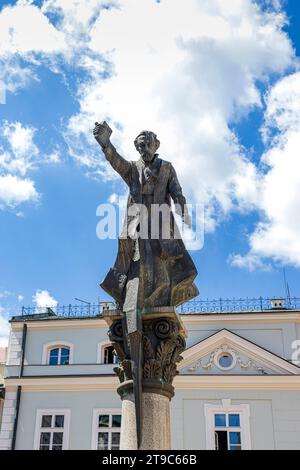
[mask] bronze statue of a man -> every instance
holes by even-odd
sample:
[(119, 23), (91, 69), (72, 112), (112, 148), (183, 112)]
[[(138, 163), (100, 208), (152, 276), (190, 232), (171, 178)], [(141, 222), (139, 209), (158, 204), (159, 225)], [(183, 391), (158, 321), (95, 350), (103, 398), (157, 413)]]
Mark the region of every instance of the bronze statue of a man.
[[(193, 281), (197, 274), (196, 268), (180, 237), (170, 206), (172, 198), (185, 223), (190, 224), (190, 218), (186, 208), (186, 202), (174, 168), (171, 163), (159, 158), (156, 152), (160, 144), (155, 133), (148, 131), (143, 131), (136, 137), (134, 144), (140, 155), (140, 159), (136, 161), (128, 161), (120, 155), (110, 141), (111, 130), (107, 123), (95, 123), (94, 136), (100, 145), (105, 156), (113, 168), (123, 179), (129, 187), (129, 193), (124, 228), (119, 240), (118, 254), (114, 266), (108, 273), (101, 286), (105, 291), (113, 297), (121, 309), (125, 312), (135, 309), (142, 310), (148, 310), (154, 307), (177, 306), (189, 300), (198, 294), (198, 290)], [(163, 214), (160, 218), (160, 227), (153, 238), (153, 212), (152, 207), (169, 207), (169, 218)], [(146, 232), (141, 229), (142, 221), (145, 226), (145, 220), (147, 224)]]
[[(171, 198), (175, 204), (176, 212), (180, 213), (185, 223), (192, 224), (186, 208), (186, 202), (172, 164), (158, 157), (157, 150), (160, 144), (156, 135), (150, 131), (143, 131), (136, 137), (134, 144), (141, 157), (136, 161), (127, 161), (118, 153), (110, 141), (111, 129), (105, 121), (101, 124), (95, 123), (94, 136), (100, 145), (105, 156), (113, 168), (123, 179), (129, 187), (129, 194), (123, 231), (119, 239), (119, 248), (114, 266), (108, 273), (101, 285), (104, 290), (114, 298), (122, 312), (122, 334), (124, 351), (120, 365), (123, 374), (126, 378), (125, 384), (132, 379), (135, 409), (138, 449), (142, 441), (143, 406), (142, 402), (143, 360), (143, 344), (145, 340), (143, 328), (143, 317), (155, 312), (158, 307), (175, 307), (198, 295), (198, 290), (194, 283), (197, 272), (196, 268), (181, 239), (171, 208)], [(167, 344), (174, 346), (172, 356), (176, 359), (183, 345), (178, 337), (175, 342), (166, 339)], [(159, 388), (163, 387), (166, 376), (159, 381)], [(175, 363), (169, 365), (174, 373)]]

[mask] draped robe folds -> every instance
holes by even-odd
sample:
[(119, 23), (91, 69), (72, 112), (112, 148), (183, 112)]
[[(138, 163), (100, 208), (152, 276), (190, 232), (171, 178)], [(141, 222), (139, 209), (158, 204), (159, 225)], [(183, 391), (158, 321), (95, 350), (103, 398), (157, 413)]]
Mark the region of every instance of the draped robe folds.
[[(118, 240), (118, 254), (114, 265), (100, 285), (107, 293), (113, 297), (121, 309), (125, 312), (135, 309), (148, 310), (152, 307), (178, 306), (198, 295), (198, 290), (193, 281), (197, 274), (196, 268), (179, 234), (171, 208), (169, 212), (169, 216), (160, 218), (160, 226), (155, 238), (151, 238), (151, 228), (153, 231), (153, 218), (151, 214), (151, 205), (167, 205), (170, 209), (171, 199), (184, 210), (185, 200), (174, 168), (171, 163), (158, 158), (157, 153), (149, 164), (145, 164), (142, 159), (130, 162), (120, 156), (111, 142), (102, 147), (105, 156), (113, 168), (123, 179), (129, 187), (129, 194), (123, 230)], [(144, 230), (148, 231), (149, 237), (136, 235)], [(168, 237), (164, 238), (167, 228), (169, 232)], [(143, 213), (143, 207), (147, 208), (147, 212)], [(168, 227), (163, 225), (167, 223)]]

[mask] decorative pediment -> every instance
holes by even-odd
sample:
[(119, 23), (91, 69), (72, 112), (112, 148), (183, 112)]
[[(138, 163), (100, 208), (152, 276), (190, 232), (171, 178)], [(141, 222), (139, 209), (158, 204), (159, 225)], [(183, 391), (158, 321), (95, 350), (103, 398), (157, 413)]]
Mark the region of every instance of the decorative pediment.
[[(253, 372), (268, 373), (263, 365), (256, 362), (251, 359), (243, 354), (243, 355), (236, 349), (234, 349), (227, 344), (225, 343), (213, 350), (210, 354), (199, 360), (194, 363), (187, 368), (189, 372), (193, 372), (208, 371), (218, 370), (224, 372), (235, 371), (235, 373), (239, 370), (247, 372)], [(222, 359), (226, 363), (222, 365)]]
[(224, 329), (217, 333), (199, 342), (182, 353), (183, 361), (179, 364), (178, 369), (181, 374), (230, 374), (243, 374), (273, 375), (284, 374), (300, 374), (300, 368), (280, 357), (228, 330)]

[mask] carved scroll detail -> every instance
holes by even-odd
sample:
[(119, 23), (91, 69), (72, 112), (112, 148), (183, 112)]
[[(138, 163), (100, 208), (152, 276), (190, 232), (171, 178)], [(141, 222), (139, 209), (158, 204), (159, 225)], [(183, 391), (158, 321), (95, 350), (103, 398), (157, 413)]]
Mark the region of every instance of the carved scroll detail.
[[(161, 318), (157, 320), (152, 319), (143, 321), (143, 358), (142, 365), (143, 379), (152, 379), (160, 383), (171, 384), (177, 372), (176, 368), (176, 364), (182, 360), (181, 354), (185, 348), (185, 339), (180, 335), (178, 324), (174, 321), (167, 318)], [(119, 320), (111, 325), (109, 335), (116, 354), (120, 360), (119, 366), (114, 367), (115, 374), (117, 374), (121, 383), (132, 379), (132, 374), (131, 359), (128, 352), (126, 356), (124, 342), (126, 340), (121, 333)]]

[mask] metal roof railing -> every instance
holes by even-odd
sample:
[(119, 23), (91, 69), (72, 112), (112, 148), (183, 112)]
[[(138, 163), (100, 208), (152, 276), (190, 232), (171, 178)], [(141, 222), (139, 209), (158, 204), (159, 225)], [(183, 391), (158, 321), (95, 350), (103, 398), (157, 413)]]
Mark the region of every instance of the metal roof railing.
[(183, 304), (177, 309), (178, 313), (183, 314), (215, 313), (252, 312), (257, 312), (277, 310), (300, 310), (300, 298), (266, 298), (260, 297), (258, 298), (234, 299), (225, 299), (221, 298), (212, 300), (200, 300), (196, 299)]
[[(177, 308), (177, 313), (183, 314), (229, 313), (238, 312), (244, 313), (249, 312), (257, 312), (277, 310), (300, 310), (300, 298), (266, 298), (260, 297), (258, 298), (234, 299), (225, 299), (221, 298), (211, 300), (195, 299), (185, 303)], [(34, 306), (28, 307), (22, 307), (21, 314), (13, 317), (13, 319), (21, 319), (27, 317), (43, 318), (47, 317), (82, 318), (101, 317), (104, 308), (113, 309), (117, 308), (114, 302), (101, 302), (97, 303), (90, 303), (78, 305), (59, 305), (52, 307), (38, 307)]]
[(22, 307), (21, 314), (14, 318), (33, 316), (38, 317), (38, 316), (43, 317), (65, 317), (69, 318), (96, 317), (102, 315), (103, 307), (100, 303), (89, 303), (91, 304), (73, 305), (72, 304), (66, 305), (59, 305), (48, 307), (38, 307), (34, 306), (26, 307)]

